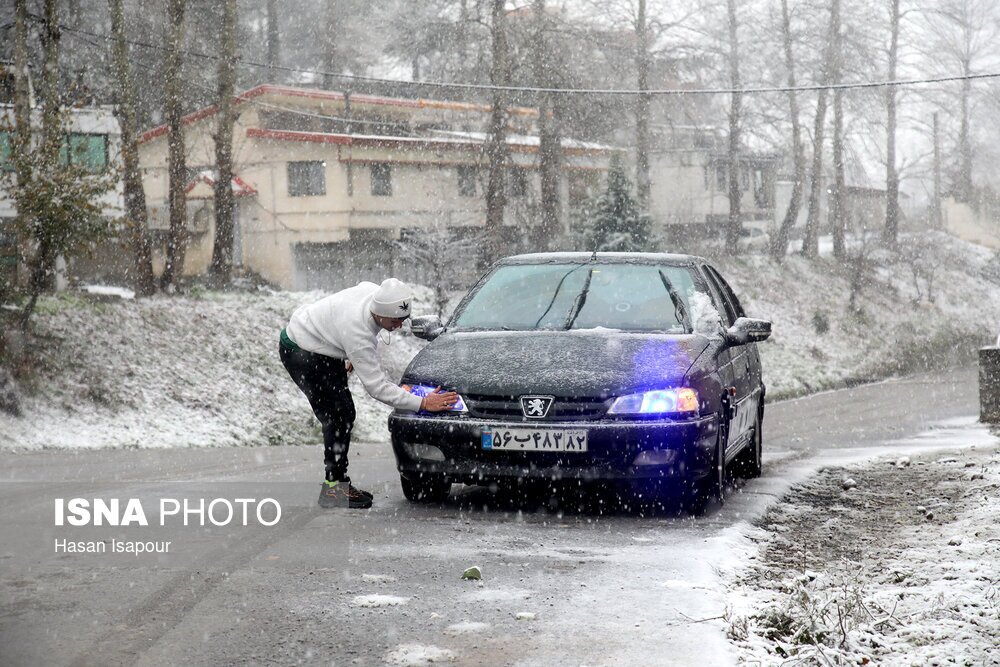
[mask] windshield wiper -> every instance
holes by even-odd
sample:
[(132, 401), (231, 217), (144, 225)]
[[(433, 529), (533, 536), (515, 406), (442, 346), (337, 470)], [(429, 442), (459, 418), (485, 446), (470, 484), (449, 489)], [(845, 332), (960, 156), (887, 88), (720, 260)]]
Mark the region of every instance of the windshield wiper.
[(581, 263), (564, 274), (558, 283), (554, 293), (550, 302), (545, 310), (536, 322), (533, 328), (537, 329), (540, 323), (551, 310), (565, 281), (571, 274), (586, 265)]
[(589, 290), (594, 270), (593, 266), (588, 272), (588, 274), (580, 294), (575, 298), (573, 306), (568, 314), (564, 329), (569, 331), (584, 306)]
[(661, 269), (657, 270), (662, 283), (668, 292), (675, 309), (675, 317), (684, 327), (686, 333), (691, 333), (693, 330), (686, 307), (684, 303), (667, 277)]

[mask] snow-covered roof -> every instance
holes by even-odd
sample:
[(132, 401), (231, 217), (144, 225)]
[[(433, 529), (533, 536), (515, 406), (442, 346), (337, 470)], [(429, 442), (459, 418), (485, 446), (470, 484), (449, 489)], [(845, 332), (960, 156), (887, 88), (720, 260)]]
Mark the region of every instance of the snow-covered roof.
[[(236, 95), (232, 100), (236, 106), (264, 97), (288, 104), (318, 106), (331, 102), (344, 102), (346, 98), (344, 93), (339, 91), (331, 91), (282, 85), (262, 84)], [(465, 102), (419, 98), (399, 98), (358, 94), (351, 94), (349, 98), (352, 105), (359, 106), (386, 106), (413, 109), (427, 109), (488, 114), (492, 108), (488, 105)], [(218, 112), (218, 105), (212, 105), (183, 116), (182, 123), (188, 125), (210, 117)], [(163, 124), (143, 132), (138, 142), (143, 143), (167, 134), (169, 125)], [(538, 110), (530, 107), (509, 107), (507, 112), (514, 115), (532, 117), (538, 116)]]
[[(215, 195), (213, 190), (217, 179), (216, 173), (212, 170), (203, 170), (187, 183), (185, 187), (185, 192), (189, 199), (199, 199), (210, 198)], [(240, 197), (245, 196), (254, 196), (258, 194), (257, 190), (238, 176), (234, 175), (231, 180), (232, 189), (234, 196)], [(200, 191), (202, 184), (209, 186), (207, 192)]]
[[(484, 134), (466, 133), (455, 133), (461, 136), (440, 136), (426, 137), (349, 134), (266, 129), (250, 127), (246, 131), (246, 137), (286, 141), (294, 141), (359, 146), (382, 147), (408, 147), (428, 150), (441, 149), (466, 149), (481, 150), (486, 138)], [(608, 153), (616, 149), (609, 146), (564, 140), (562, 147), (563, 152), (569, 154), (581, 154)], [(522, 135), (513, 135), (508, 137), (508, 144), (514, 152), (537, 152), (539, 143), (536, 137), (526, 137)]]

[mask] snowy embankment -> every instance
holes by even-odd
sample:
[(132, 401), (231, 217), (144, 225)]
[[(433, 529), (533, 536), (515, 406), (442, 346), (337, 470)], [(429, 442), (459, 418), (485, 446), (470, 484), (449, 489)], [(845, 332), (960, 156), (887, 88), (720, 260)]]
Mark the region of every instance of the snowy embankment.
[(965, 426), (946, 433), (933, 433), (900, 446), (964, 446), (962, 450), (911, 456), (892, 456), (854, 465), (828, 467), (797, 485), (752, 526), (740, 529), (758, 548), (750, 550), (749, 566), (734, 572), (728, 594), (728, 635), (737, 647), (740, 665), (1000, 665), (1000, 570), (1000, 529), (995, 518), (1000, 510), (1000, 449), (984, 427)]
[[(0, 413), (0, 448), (221, 446), (318, 443), (321, 438), (306, 401), (287, 376), (277, 357), (277, 334), (295, 307), (323, 295), (263, 291), (228, 293), (200, 292), (181, 297), (159, 297), (137, 300), (71, 292), (42, 300), (36, 319), (36, 333), (29, 351), (37, 366), (33, 374), (21, 379), (24, 415), (18, 418)], [(788, 397), (923, 368), (972, 362), (978, 347), (994, 339), (1000, 318), (1000, 277), (992, 252), (939, 234), (923, 261), (937, 265), (933, 279), (934, 303), (927, 302), (926, 278), (917, 283), (925, 298), (919, 299), (909, 262), (889, 257), (859, 294), (856, 312), (848, 312), (851, 271), (827, 256), (815, 262), (791, 255), (780, 267), (757, 255), (717, 262), (742, 299), (749, 315), (773, 320), (773, 338), (761, 346), (769, 399)], [(359, 440), (386, 440), (386, 408), (369, 399), (356, 380), (352, 380), (359, 415), (354, 436)], [(396, 379), (423, 343), (408, 335), (393, 334), (391, 345), (381, 349), (386, 366)], [(430, 290), (420, 289), (415, 306), (416, 314), (431, 313)]]

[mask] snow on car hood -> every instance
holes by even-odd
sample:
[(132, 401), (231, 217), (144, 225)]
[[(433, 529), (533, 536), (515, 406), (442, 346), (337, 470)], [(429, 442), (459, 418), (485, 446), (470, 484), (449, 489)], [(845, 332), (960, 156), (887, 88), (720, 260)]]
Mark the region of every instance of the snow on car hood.
[(405, 382), (438, 385), (470, 394), (513, 395), (540, 393), (562, 396), (605, 396), (681, 384), (688, 369), (709, 344), (707, 337), (696, 335), (634, 334), (611, 330), (600, 329), (576, 331), (486, 332), (462, 332), (446, 333), (422, 350), (413, 360), (404, 375)]

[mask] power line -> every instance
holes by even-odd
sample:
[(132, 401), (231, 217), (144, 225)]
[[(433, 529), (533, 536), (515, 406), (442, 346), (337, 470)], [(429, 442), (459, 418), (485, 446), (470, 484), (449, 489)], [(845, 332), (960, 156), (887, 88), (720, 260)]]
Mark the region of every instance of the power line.
[[(1000, 72), (994, 72), (921, 78), (795, 86), (764, 86), (745, 88), (676, 88), (643, 90), (626, 89), (549, 88), (543, 87), (495, 86), (490, 84), (454, 83), (435, 81), (410, 81), (352, 74), (347, 74), (278, 65), (270, 65), (236, 57), (236, 64), (262, 69), (314, 75), (358, 82), (386, 84), (395, 86), (471, 90), (483, 92), (500, 91), (515, 93), (608, 96), (675, 96), (698, 95), (746, 95), (829, 90), (846, 90), (912, 86), (968, 81), (1000, 79)], [(111, 35), (95, 33), (63, 25), (62, 30), (109, 41), (113, 39)], [(168, 51), (165, 46), (137, 40), (125, 40), (130, 45), (161, 51)], [(222, 59), (218, 55), (182, 50), (184, 55), (216, 61)]]

